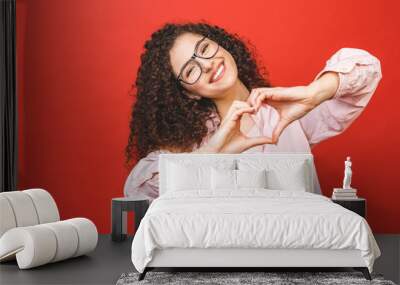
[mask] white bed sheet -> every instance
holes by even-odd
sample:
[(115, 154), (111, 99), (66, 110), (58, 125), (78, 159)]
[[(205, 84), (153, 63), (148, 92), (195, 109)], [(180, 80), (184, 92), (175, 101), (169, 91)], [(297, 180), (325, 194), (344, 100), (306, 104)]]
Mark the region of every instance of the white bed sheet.
[(381, 254), (369, 226), (364, 218), (334, 203), (329, 199), (321, 195), (297, 191), (286, 191), (259, 189), (242, 189), (238, 191), (219, 191), (215, 193), (200, 192), (196, 190), (166, 193), (152, 202), (133, 239), (131, 256), (133, 264), (138, 271), (142, 272), (148, 263), (152, 260), (155, 249), (176, 248), (269, 248), (280, 249), (284, 248), (297, 249), (359, 249), (367, 267), (371, 273), (374, 261)]

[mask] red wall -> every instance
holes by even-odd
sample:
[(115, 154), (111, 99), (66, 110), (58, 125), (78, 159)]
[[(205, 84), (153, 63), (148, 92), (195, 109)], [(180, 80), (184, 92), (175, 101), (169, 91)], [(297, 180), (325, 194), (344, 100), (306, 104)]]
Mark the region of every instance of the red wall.
[(383, 78), (367, 108), (347, 131), (316, 146), (313, 150), (323, 193), (330, 196), (331, 188), (341, 186), (343, 175), (343, 160), (350, 154), (353, 161), (353, 186), (359, 189), (359, 195), (368, 198), (368, 220), (373, 230), (379, 233), (400, 233), (400, 217), (398, 175), (400, 158), (399, 111), (400, 98), (396, 82), (399, 77), (400, 51), (399, 38), (400, 18), (398, 13), (400, 9), (399, 1), (291, 1), (269, 1), (233, 2), (205, 0), (200, 2), (180, 1), (38, 0), (17, 0), (17, 43), (19, 124), (19, 189), (42, 187), (51, 192), (58, 203), (62, 219), (80, 216), (92, 218), (101, 233), (110, 233), (110, 198), (123, 195), (123, 185), (128, 173), (123, 166), (125, 145), (127, 140), (129, 116), (132, 99), (127, 93), (134, 81), (143, 44), (153, 31), (167, 21), (204, 19), (245, 36), (253, 42), (271, 74), (273, 85), (289, 86), (309, 83), (333, 53), (342, 47), (356, 47), (365, 49), (381, 59)]

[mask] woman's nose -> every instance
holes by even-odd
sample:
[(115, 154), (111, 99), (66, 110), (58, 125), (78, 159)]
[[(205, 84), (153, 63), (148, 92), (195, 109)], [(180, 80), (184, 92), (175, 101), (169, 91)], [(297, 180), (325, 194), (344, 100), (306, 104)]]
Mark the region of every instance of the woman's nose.
[(197, 61), (198, 59), (203, 70), (203, 72), (209, 73), (208, 72), (213, 70), (214, 64), (214, 60), (212, 59), (208, 59), (198, 58)]

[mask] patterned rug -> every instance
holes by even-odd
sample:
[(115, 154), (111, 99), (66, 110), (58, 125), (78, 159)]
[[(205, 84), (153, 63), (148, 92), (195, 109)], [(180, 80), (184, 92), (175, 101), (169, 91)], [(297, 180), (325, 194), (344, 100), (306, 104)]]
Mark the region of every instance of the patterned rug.
[(215, 285), (219, 284), (228, 285), (241, 284), (239, 285), (253, 284), (282, 285), (313, 284), (343, 285), (352, 284), (364, 284), (395, 285), (394, 281), (384, 280), (382, 275), (371, 274), (372, 281), (366, 280), (361, 272), (164, 272), (150, 271), (142, 281), (138, 281), (139, 273), (134, 272), (122, 274), (116, 284), (121, 285), (146, 284), (155, 284), (159, 285), (168, 284), (174, 285), (197, 284), (211, 284)]

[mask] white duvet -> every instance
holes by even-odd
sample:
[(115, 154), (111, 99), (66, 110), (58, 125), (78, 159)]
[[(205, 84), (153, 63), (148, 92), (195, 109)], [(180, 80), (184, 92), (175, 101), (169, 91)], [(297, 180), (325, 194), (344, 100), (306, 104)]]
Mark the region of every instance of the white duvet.
[(142, 272), (148, 263), (152, 260), (154, 249), (178, 248), (271, 248), (358, 249), (371, 273), (374, 261), (380, 255), (380, 251), (373, 236), (370, 228), (364, 218), (332, 202), (327, 198), (321, 195), (297, 191), (284, 191), (260, 189), (242, 189), (238, 191), (219, 191), (218, 195), (204, 192), (200, 194), (196, 191), (187, 191), (166, 193), (152, 202), (135, 235), (132, 245), (132, 261), (137, 271)]

